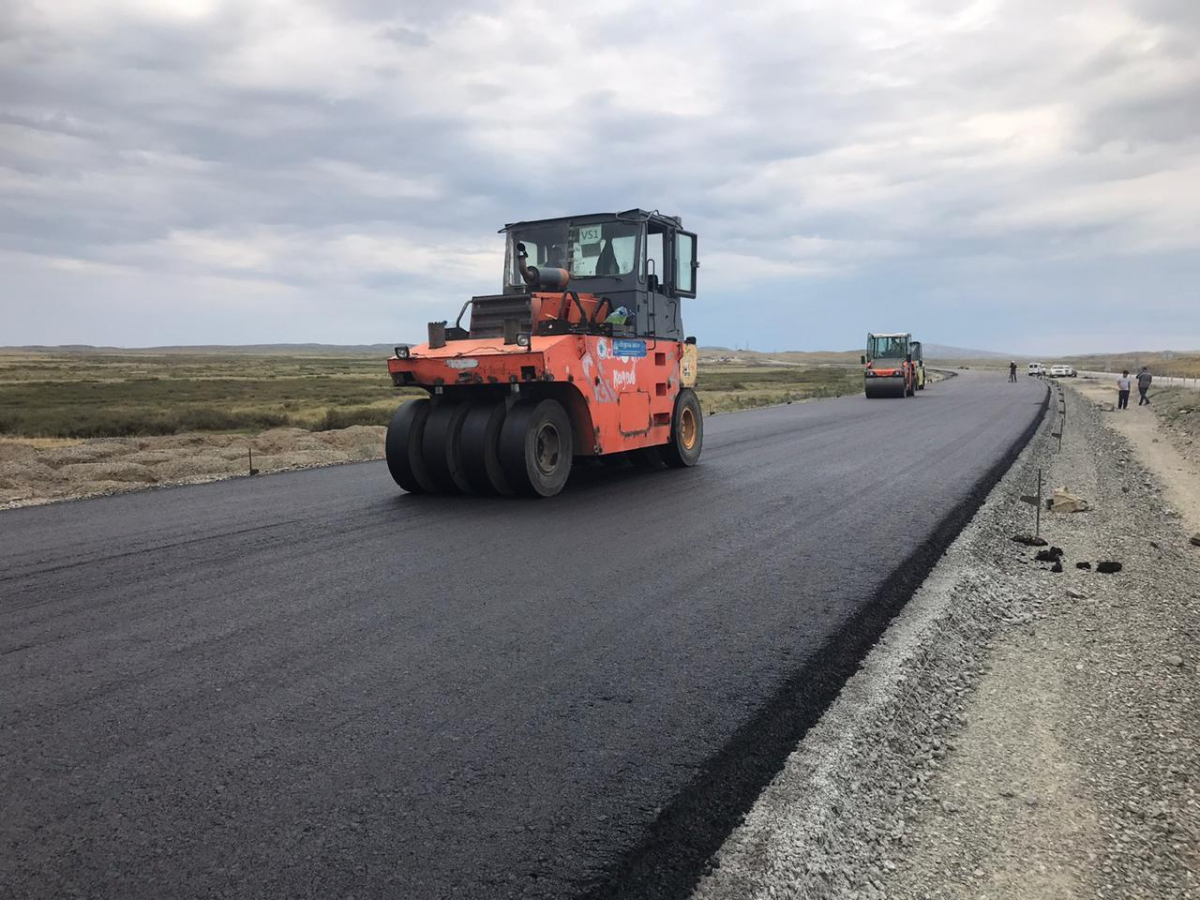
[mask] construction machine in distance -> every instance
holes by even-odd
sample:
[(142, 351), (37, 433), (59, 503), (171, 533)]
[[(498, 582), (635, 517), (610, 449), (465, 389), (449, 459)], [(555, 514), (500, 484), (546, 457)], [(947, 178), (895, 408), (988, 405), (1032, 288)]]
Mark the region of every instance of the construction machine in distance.
[(917, 382), (916, 367), (913, 362), (912, 333), (867, 333), (867, 352), (863, 356), (865, 392), (867, 398), (915, 396)]
[(564, 487), (576, 458), (627, 458), (653, 468), (693, 466), (701, 456), (703, 416), (695, 390), (698, 356), (694, 338), (684, 336), (680, 300), (696, 297), (697, 239), (677, 218), (635, 209), (620, 213), (596, 214), (523, 222), (505, 226), (506, 253), (502, 293), (468, 299), (454, 323), (430, 322), (426, 344), (397, 346), (387, 364), (394, 386), (424, 388), (431, 396), (404, 402), (391, 419), (386, 438), (386, 460), (394, 481), (408, 492), (554, 496)]
[(926, 372), (924, 364), (922, 342), (915, 340), (911, 341), (912, 353), (912, 358), (915, 371), (916, 390), (920, 391), (926, 389)]

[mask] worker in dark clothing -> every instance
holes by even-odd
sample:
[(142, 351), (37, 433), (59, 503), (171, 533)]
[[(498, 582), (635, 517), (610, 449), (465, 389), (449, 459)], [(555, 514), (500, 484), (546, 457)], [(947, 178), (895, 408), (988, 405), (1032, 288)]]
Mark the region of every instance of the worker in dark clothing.
[(1013, 383), (1017, 382), (1017, 363), (1014, 361), (1010, 361), (1010, 376), (1009, 381)]
[(1131, 381), (1128, 370), (1124, 370), (1121, 377), (1118, 380), (1118, 410), (1127, 409), (1131, 386)]
[(1137, 381), (1140, 397), (1138, 406), (1151, 404), (1147, 396), (1147, 392), (1152, 382), (1152, 376), (1147, 367), (1142, 367), (1137, 376)]

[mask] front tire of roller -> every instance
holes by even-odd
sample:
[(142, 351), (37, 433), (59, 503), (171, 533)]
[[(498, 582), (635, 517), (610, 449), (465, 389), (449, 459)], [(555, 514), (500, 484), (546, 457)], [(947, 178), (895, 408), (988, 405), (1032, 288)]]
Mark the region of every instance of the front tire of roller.
[(548, 399), (537, 403), (531, 401), (518, 403), (509, 410), (501, 431), (499, 446), (500, 460), (509, 483), (517, 492), (533, 496), (549, 497), (560, 493), (570, 474), (573, 455), (573, 438), (570, 420), (561, 404), (554, 400)]
[(422, 454), (428, 474), (438, 490), (448, 493), (472, 493), (472, 488), (462, 472), (461, 445), (461, 429), (470, 408), (466, 404), (442, 402), (432, 408), (425, 425), (422, 441)]
[(389, 423), (385, 441), (385, 456), (389, 471), (396, 483), (405, 491), (416, 494), (436, 491), (436, 487), (425, 466), (422, 451), (422, 442), (426, 423), (430, 413), (430, 401), (423, 398), (406, 402), (399, 407)]
[(499, 440), (507, 412), (505, 402), (498, 402), (477, 404), (469, 409), (463, 423), (460, 438), (461, 463), (463, 476), (475, 491), (481, 494), (511, 495), (515, 493), (504, 473), (499, 456)]
[(694, 466), (701, 455), (703, 439), (703, 418), (699, 401), (694, 391), (689, 388), (683, 388), (680, 392), (676, 400), (672, 418), (669, 442), (660, 448), (661, 457), (670, 467), (681, 468)]

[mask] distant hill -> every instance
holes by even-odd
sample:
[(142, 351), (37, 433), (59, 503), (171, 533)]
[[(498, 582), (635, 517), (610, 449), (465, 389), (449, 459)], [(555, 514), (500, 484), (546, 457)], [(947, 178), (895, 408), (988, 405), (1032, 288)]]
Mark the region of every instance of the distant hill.
[(1183, 377), (1200, 377), (1200, 351), (1129, 351), (1109, 354), (1095, 354), (1076, 356), (1067, 356), (1055, 361), (1066, 362), (1082, 370), (1120, 372), (1123, 368), (1135, 372), (1143, 365), (1150, 367), (1153, 374), (1168, 375)]
[(715, 362), (748, 365), (765, 365), (778, 364), (793, 365), (858, 364), (862, 350), (830, 351), (786, 351), (770, 353), (759, 351), (733, 349), (716, 346), (706, 346), (698, 349), (702, 362)]
[(1009, 354), (930, 343), (923, 343), (924, 358), (929, 359), (998, 359), (1002, 358), (1011, 359), (1019, 358)]
[[(759, 362), (769, 360), (808, 364), (831, 363), (856, 364), (863, 352), (861, 348), (839, 351), (788, 351), (769, 353), (759, 351), (731, 349), (717, 346), (700, 347), (702, 359), (722, 359)], [(923, 350), (925, 359), (940, 359), (967, 360), (1020, 358), (996, 352), (929, 343), (923, 343)]]

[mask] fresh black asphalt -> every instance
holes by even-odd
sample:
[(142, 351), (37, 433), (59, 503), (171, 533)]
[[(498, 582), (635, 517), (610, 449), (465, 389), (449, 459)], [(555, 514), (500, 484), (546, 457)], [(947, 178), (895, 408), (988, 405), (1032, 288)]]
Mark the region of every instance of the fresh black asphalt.
[(539, 501), (407, 496), (393, 486), (383, 463), (368, 463), (0, 512), (0, 895), (16, 897), (345, 897), (365, 898), (679, 896), (738, 814), (965, 519), (1041, 415), (1044, 386), (969, 373), (907, 399), (867, 401), (860, 396), (708, 418), (702, 464), (687, 471), (582, 470), (560, 497)]

